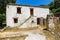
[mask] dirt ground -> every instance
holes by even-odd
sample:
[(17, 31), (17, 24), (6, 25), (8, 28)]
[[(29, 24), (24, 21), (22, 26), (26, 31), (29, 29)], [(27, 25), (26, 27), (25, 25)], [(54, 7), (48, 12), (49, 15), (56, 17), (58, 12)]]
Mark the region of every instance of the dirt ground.
[[(30, 32), (35, 34), (38, 33), (41, 35), (41, 34), (46, 36), (47, 38), (47, 40), (56, 40), (56, 37), (53, 35), (47, 30), (42, 30), (46, 27), (40, 26), (36, 26), (38, 27), (26, 28), (16, 28), (18, 27), (12, 28), (8, 27), (4, 30), (1, 32), (0, 31), (0, 36), (2, 36), (2, 38), (0, 38), (0, 40), (23, 40), (29, 35), (24, 35), (16, 37), (7, 37), (5, 38), (6, 35), (9, 35), (4, 32), (10, 32), (8, 33), (13, 32), (18, 32), (19, 36), (20, 35), (24, 33)], [(4, 35), (4, 39), (3, 37)]]

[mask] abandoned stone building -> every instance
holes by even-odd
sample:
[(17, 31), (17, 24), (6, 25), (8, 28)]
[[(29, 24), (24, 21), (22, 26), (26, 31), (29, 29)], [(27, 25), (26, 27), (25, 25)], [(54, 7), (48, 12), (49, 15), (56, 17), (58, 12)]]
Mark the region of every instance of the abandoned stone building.
[[(7, 26), (14, 27), (23, 27), (21, 28), (28, 27), (32, 27), (42, 24), (44, 24), (44, 19), (46, 19), (46, 18), (49, 13), (49, 8), (45, 7), (35, 6), (24, 5), (16, 4), (8, 4), (6, 7), (6, 22)], [(42, 20), (43, 20), (43, 21), (42, 22)]]

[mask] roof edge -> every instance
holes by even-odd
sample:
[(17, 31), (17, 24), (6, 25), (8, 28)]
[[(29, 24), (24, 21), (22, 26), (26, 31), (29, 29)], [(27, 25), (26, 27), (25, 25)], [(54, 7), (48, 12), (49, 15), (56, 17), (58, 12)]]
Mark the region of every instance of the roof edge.
[(46, 8), (50, 8), (49, 7), (41, 6), (33, 6), (24, 4), (20, 4), (10, 3), (6, 5), (12, 5), (23, 6), (34, 7)]

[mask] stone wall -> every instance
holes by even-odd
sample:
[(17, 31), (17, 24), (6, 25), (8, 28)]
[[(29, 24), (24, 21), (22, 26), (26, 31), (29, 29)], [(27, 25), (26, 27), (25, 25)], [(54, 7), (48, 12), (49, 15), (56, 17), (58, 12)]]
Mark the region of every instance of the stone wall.
[(47, 18), (47, 22), (46, 22), (49, 30), (54, 30), (56, 25), (60, 24), (59, 23), (59, 17), (55, 17), (54, 15), (48, 15)]

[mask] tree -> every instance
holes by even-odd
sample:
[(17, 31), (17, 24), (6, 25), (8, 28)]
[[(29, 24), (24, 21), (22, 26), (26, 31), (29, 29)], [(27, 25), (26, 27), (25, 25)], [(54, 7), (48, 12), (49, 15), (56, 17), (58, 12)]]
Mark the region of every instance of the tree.
[(6, 5), (9, 3), (15, 3), (16, 0), (0, 0), (0, 13), (3, 13), (1, 14), (6, 13)]
[(6, 5), (9, 3), (15, 3), (16, 0), (0, 0), (0, 23), (2, 23), (6, 21)]
[(60, 11), (60, 0), (55, 0), (49, 4), (49, 9), (50, 7), (51, 12), (55, 13)]
[(60, 0), (54, 0), (54, 6), (55, 8), (59, 8), (60, 6)]

